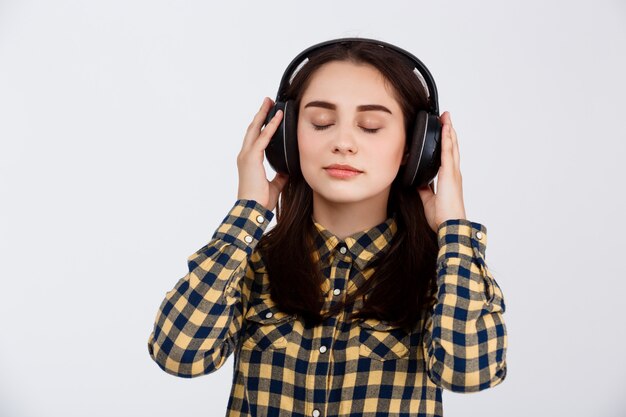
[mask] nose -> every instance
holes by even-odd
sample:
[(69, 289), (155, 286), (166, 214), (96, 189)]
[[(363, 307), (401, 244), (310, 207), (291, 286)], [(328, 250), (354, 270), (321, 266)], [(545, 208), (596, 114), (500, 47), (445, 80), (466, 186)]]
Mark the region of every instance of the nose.
[(338, 129), (338, 133), (331, 145), (332, 145), (333, 153), (346, 153), (355, 154), (357, 151), (357, 146), (351, 131), (349, 127), (342, 129)]

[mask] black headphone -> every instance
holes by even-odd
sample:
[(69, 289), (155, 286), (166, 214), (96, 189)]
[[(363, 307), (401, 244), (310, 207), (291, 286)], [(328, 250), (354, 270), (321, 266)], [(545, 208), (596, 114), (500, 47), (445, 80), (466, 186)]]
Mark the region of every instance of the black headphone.
[(308, 54), (328, 46), (339, 43), (366, 42), (375, 44), (397, 52), (410, 60), (415, 66), (414, 71), (427, 91), (430, 108), (428, 112), (422, 110), (418, 111), (414, 124), (412, 137), (409, 143), (409, 156), (405, 165), (400, 167), (405, 170), (402, 176), (402, 185), (406, 187), (419, 187), (430, 183), (437, 174), (440, 166), (440, 149), (441, 124), (439, 120), (438, 97), (435, 83), (429, 71), (421, 61), (410, 53), (396, 46), (378, 40), (362, 38), (340, 38), (319, 43), (308, 48), (293, 59), (282, 76), (274, 106), (268, 113), (264, 126), (268, 123), (279, 109), (284, 110), (281, 122), (265, 150), (268, 162), (275, 171), (287, 174), (293, 174), (300, 171), (300, 165), (297, 138), (297, 111), (294, 100), (285, 100), (285, 91), (295, 74), (308, 60)]

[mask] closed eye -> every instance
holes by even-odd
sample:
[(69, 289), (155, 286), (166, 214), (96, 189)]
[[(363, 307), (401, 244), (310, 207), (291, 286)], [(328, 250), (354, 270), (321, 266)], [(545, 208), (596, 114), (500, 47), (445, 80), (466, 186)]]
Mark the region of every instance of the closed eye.
[[(320, 125), (312, 124), (315, 130), (324, 130), (332, 126), (332, 124), (328, 125)], [(373, 134), (377, 132), (381, 128), (371, 129), (370, 129), (362, 127), (361, 128), (364, 132)]]

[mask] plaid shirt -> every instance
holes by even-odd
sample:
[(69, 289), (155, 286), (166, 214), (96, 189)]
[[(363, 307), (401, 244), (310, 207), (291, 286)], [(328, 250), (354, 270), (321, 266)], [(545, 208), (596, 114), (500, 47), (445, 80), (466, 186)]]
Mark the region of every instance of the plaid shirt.
[[(211, 373), (220, 368), (231, 354), (235, 353), (233, 383), (226, 416), (442, 416), (442, 388), (457, 392), (474, 392), (498, 385), (506, 376), (507, 333), (502, 315), (505, 309), (502, 292), (485, 263), (486, 229), (483, 225), (463, 219), (449, 220), (440, 225), (438, 232), (437, 302), (411, 331), (391, 326), (388, 322), (373, 319), (349, 321), (345, 311), (313, 328), (305, 328), (300, 318), (280, 311), (270, 297), (267, 273), (255, 247), (274, 214), (255, 201), (241, 199), (236, 202), (214, 234), (211, 241), (188, 258), (188, 273), (167, 293), (159, 308), (148, 344), (149, 354), (162, 370), (172, 375), (189, 378)], [(325, 309), (357, 289), (374, 271), (369, 265), (376, 255), (387, 247), (398, 226), (391, 216), (384, 223), (341, 240), (315, 221), (317, 251), (324, 275)], [(355, 310), (362, 305), (362, 300), (354, 305)]]

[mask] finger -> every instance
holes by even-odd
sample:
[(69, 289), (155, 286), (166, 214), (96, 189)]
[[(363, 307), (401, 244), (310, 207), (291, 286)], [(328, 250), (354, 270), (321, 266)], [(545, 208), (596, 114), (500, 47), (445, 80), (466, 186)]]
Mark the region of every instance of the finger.
[(276, 187), (276, 191), (281, 191), (288, 181), (290, 175), (279, 172), (278, 172), (270, 183), (271, 184)]
[(452, 151), (452, 154), (455, 166), (460, 170), (460, 156), (458, 140), (455, 129), (451, 126)]
[(251, 122), (248, 126), (245, 133), (242, 148), (246, 148), (251, 145), (253, 141), (258, 135), (260, 131), (261, 125), (265, 118), (268, 110), (267, 105), (268, 101), (268, 97), (264, 97), (263, 101), (259, 109)]
[(440, 117), (440, 121), (442, 125), (446, 124), (450, 122), (450, 115), (449, 111), (445, 111)]
[(253, 119), (249, 126), (249, 129), (253, 130), (261, 127), (269, 110), (269, 105), (268, 107), (269, 99), (266, 97), (264, 97), (263, 102)]
[(430, 185), (426, 185), (417, 188), (418, 193), (423, 203), (425, 203), (429, 200), (435, 195), (433, 189), (431, 189)]
[(449, 127), (450, 132), (449, 133), (450, 137), (451, 149), (452, 160), (455, 167), (460, 171), (460, 160), (459, 151), (458, 138), (455, 130), (452, 124), (451, 116), (449, 112), (447, 112), (447, 123)]
[(265, 96), (261, 107), (249, 125), (246, 131), (244, 138), (244, 142), (241, 149), (246, 149), (252, 146), (261, 133), (261, 130), (266, 118), (269, 111), (274, 105), (274, 101)]
[(452, 147), (451, 138), (450, 127), (449, 123), (445, 123), (442, 127), (441, 152), (441, 168), (447, 170), (454, 162), (452, 154)]
[(257, 116), (260, 116), (260, 126), (262, 127), (265, 123), (265, 121), (270, 110), (274, 107), (275, 103), (272, 99), (266, 97), (266, 98)]
[(274, 116), (270, 121), (263, 129), (261, 133), (254, 142), (253, 146), (258, 146), (265, 149), (276, 131), (282, 119), (283, 111), (279, 109)]
[(270, 202), (272, 202), (274, 207), (278, 199), (278, 196), (283, 189), (287, 183), (289, 178), (288, 174), (285, 174), (278, 172), (270, 183), (270, 188), (269, 186), (270, 194)]

